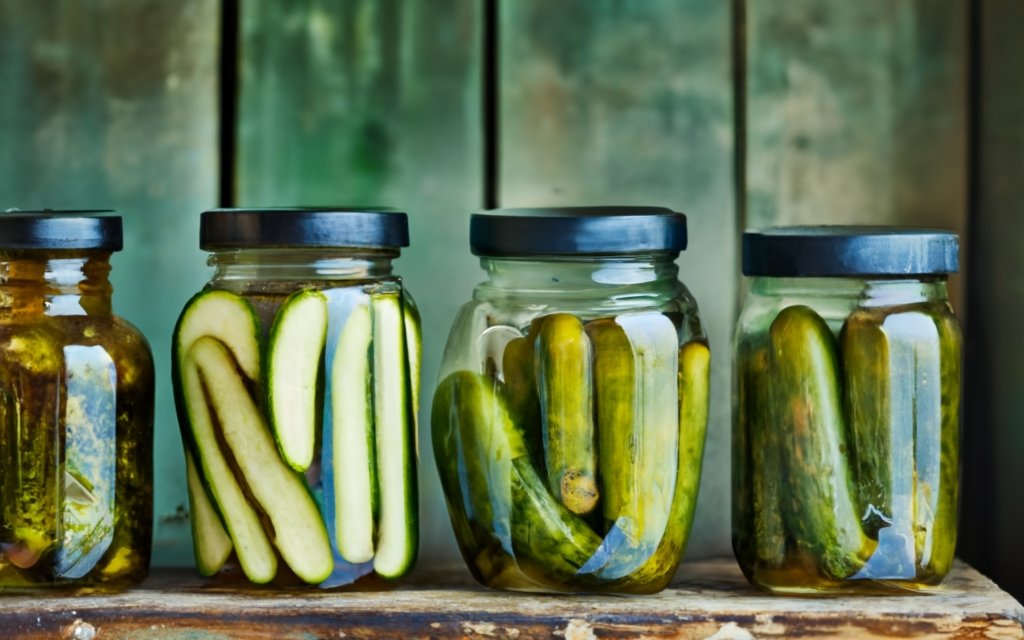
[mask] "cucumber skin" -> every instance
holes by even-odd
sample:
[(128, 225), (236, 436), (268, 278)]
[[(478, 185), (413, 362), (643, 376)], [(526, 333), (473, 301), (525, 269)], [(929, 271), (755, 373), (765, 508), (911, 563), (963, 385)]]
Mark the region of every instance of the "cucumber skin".
[(733, 472), (734, 498), (733, 507), (733, 544), (741, 567), (749, 579), (761, 568), (777, 568), (785, 562), (787, 534), (783, 517), (783, 488), (787, 483), (781, 456), (781, 431), (773, 418), (773, 405), (771, 398), (767, 336), (761, 335), (744, 339), (738, 347), (736, 367), (737, 385), (737, 404), (734, 428), (734, 457)]
[(960, 418), (962, 378), (962, 332), (958, 321), (948, 303), (934, 306), (931, 316), (935, 319), (940, 342), (941, 402), (942, 406), (940, 480), (938, 510), (935, 516), (931, 557), (923, 572), (922, 578), (928, 583), (937, 584), (948, 574), (952, 566), (956, 547), (959, 495), (960, 455)]
[[(233, 543), (222, 522), (222, 517), (204, 484), (199, 466), (195, 463), (191, 452), (186, 450), (185, 454), (188, 479), (194, 557), (197, 568), (201, 576), (208, 577), (214, 575), (222, 568), (233, 550)], [(209, 533), (202, 531), (204, 523), (211, 528)]]
[(544, 455), (541, 422), (541, 413), (534, 372), (535, 331), (528, 336), (513, 339), (507, 344), (503, 355), (502, 370), (504, 377), (504, 392), (508, 402), (509, 413), (522, 432), (533, 461), (537, 468), (544, 468)]
[(534, 366), (540, 404), (541, 424), (548, 484), (553, 494), (572, 512), (583, 515), (593, 510), (598, 500), (595, 430), (593, 417), (592, 348), (581, 321), (571, 314), (557, 313), (539, 318), (535, 347)]
[(824, 320), (810, 307), (798, 305), (782, 309), (769, 328), (769, 366), (774, 417), (782, 434), (782, 454), (791, 492), (785, 514), (788, 531), (798, 546), (816, 560), (819, 570), (830, 579), (843, 580), (858, 572), (874, 550), (874, 543), (862, 532), (848, 460), (845, 453), (847, 434), (842, 412), (836, 340)]

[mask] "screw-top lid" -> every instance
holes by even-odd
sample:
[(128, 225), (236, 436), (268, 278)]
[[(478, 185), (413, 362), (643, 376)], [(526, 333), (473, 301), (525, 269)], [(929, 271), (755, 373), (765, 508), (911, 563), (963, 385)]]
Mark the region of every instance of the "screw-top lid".
[(406, 213), (376, 208), (336, 208), (314, 207), (310, 208), (275, 208), (215, 209), (204, 212), (201, 217), (200, 232), (200, 248), (209, 251), (231, 249), (266, 248), (337, 247), (396, 248), (409, 246), (408, 223)]
[(93, 250), (120, 251), (123, 245), (122, 216), (108, 215), (112, 210), (28, 210), (8, 209), (0, 214), (0, 249), (43, 250)]
[(958, 235), (944, 230), (873, 226), (790, 226), (748, 231), (743, 234), (742, 259), (743, 274), (749, 276), (794, 277), (925, 275), (942, 275), (958, 272)]
[(608, 206), (588, 207), (520, 208), (498, 209), (471, 215), (470, 242), (472, 252), (477, 255), (499, 257), (577, 255), (603, 255), (669, 252), (677, 254), (687, 247), (687, 227), (685, 215), (660, 207)]

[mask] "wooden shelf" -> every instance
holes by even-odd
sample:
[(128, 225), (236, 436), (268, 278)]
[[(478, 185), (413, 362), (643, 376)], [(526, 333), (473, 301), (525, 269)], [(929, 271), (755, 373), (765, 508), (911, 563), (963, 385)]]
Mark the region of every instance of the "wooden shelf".
[(465, 637), (526, 639), (534, 637), (579, 639), (640, 636), (670, 638), (858, 637), (951, 636), (959, 638), (1024, 638), (1024, 607), (971, 567), (959, 562), (942, 589), (935, 594), (894, 597), (790, 598), (768, 596), (749, 589), (732, 560), (690, 562), (680, 573), (673, 587), (655, 596), (567, 596), (511, 594), (477, 588), (463, 568), (419, 572), (400, 589), (383, 592), (334, 592), (234, 590), (204, 584), (202, 580), (182, 570), (157, 570), (142, 588), (113, 595), (0, 596), (0, 639), (71, 638), (77, 640), (259, 638), (292, 639), (363, 637)]

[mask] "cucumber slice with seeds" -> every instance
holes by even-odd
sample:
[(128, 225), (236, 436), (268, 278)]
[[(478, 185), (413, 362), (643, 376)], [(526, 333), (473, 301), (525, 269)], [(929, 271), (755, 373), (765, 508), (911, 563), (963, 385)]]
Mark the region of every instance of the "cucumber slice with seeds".
[(232, 541), (225, 529), (202, 482), (191, 452), (186, 449), (185, 454), (191, 525), (196, 565), (201, 575), (210, 576), (218, 572), (223, 566), (233, 549)]
[(349, 563), (359, 563), (371, 560), (374, 554), (374, 532), (377, 485), (376, 481), (370, 364), (370, 351), (372, 336), (372, 323), (368, 302), (360, 302), (352, 309), (338, 339), (331, 365), (332, 438), (334, 474), (335, 530), (339, 552)]
[(229, 349), (238, 366), (252, 382), (258, 381), (260, 372), (260, 322), (253, 307), (247, 300), (232, 292), (220, 290), (206, 290), (195, 295), (187, 303), (174, 330), (173, 351), (173, 365), (178, 366), (196, 340), (205, 336), (217, 339)]
[[(250, 396), (227, 347), (209, 336), (197, 339), (185, 359), (193, 360), (201, 375), (212, 412), (218, 419), (224, 441), (230, 450), (251, 494), (269, 520), (275, 544), (283, 559), (297, 576), (308, 583), (320, 583), (332, 573), (334, 564), (328, 536), (317, 507), (301, 478), (281, 460), (259, 409)], [(211, 484), (216, 487), (218, 479), (212, 479)]]
[(372, 294), (373, 328), (374, 404), (377, 465), (381, 499), (378, 544), (374, 562), (375, 572), (386, 578), (396, 578), (406, 573), (415, 560), (418, 543), (415, 458), (411, 447), (413, 423), (411, 408), (406, 345), (401, 293)]
[[(197, 362), (186, 354), (180, 370), (180, 393), (192, 441), (197, 452), (202, 475), (207, 481), (212, 499), (224, 517), (224, 521), (236, 549), (239, 562), (247, 578), (254, 583), (266, 583), (273, 579), (277, 570), (277, 558), (256, 512), (248, 502), (219, 445), (215, 431), (216, 427), (207, 404), (206, 393)], [(196, 342), (197, 347), (208, 340), (221, 350), (227, 349), (211, 338), (203, 338)], [(239, 375), (233, 371), (231, 377), (237, 380)], [(204, 544), (201, 539), (196, 539), (196, 545)]]
[(285, 462), (296, 471), (305, 472), (312, 463), (316, 439), (317, 399), (317, 379), (327, 334), (327, 298), (319, 291), (306, 289), (290, 295), (276, 313), (270, 332), (263, 378), (268, 414), (278, 448)]

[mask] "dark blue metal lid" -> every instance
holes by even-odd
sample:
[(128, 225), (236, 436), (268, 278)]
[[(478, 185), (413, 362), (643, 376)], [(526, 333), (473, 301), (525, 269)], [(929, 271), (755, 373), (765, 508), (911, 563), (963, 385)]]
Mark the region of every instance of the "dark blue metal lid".
[(105, 215), (113, 212), (109, 210), (26, 210), (10, 209), (0, 213), (0, 249), (13, 250), (82, 250), (121, 251), (123, 243), (122, 218), (117, 215)]
[(382, 208), (308, 207), (280, 208), (241, 208), (208, 210), (202, 214), (200, 225), (200, 248), (209, 251), (234, 249), (326, 247), (396, 248), (409, 246), (408, 221), (405, 213)]
[(923, 229), (877, 226), (790, 226), (744, 232), (742, 246), (742, 269), (745, 276), (790, 277), (943, 275), (957, 272), (959, 268), (958, 255), (959, 240), (955, 233), (937, 229)]
[(633, 254), (665, 252), (677, 254), (687, 247), (687, 227), (685, 215), (659, 207), (609, 206), (585, 207), (517, 208), (497, 209), (471, 215), (470, 242), (472, 252), (477, 255), (494, 257)]

